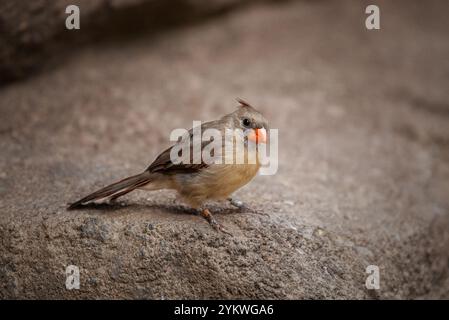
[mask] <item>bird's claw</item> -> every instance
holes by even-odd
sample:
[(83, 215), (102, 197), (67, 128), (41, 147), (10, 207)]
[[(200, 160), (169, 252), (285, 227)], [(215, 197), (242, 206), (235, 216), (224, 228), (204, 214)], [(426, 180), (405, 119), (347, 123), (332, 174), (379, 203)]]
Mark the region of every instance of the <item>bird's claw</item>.
[(246, 206), (242, 201), (235, 199), (231, 198), (227, 200), (231, 201), (230, 202), (230, 204), (238, 208), (245, 208)]
[(228, 231), (214, 219), (213, 219), (211, 223), (210, 221), (211, 226), (217, 231), (223, 232), (224, 233), (230, 236), (233, 236), (233, 234)]
[(268, 217), (270, 216), (267, 213), (259, 211), (260, 210), (253, 209), (245, 204), (245, 203), (239, 200), (231, 198), (227, 198), (231, 205), (232, 205), (236, 207), (242, 211), (244, 211), (248, 213), (251, 213), (261, 215)]
[(201, 214), (209, 223), (216, 231), (219, 231), (231, 236), (233, 235), (229, 232), (218, 223), (212, 215), (208, 209), (204, 209), (205, 210), (201, 211)]

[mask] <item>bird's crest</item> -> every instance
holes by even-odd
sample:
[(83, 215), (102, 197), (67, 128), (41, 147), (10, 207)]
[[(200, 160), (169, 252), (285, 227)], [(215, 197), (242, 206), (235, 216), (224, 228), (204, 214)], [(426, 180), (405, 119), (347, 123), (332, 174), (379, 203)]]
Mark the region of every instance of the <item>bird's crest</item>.
[(236, 99), (239, 104), (240, 102), (240, 107), (248, 107), (253, 108), (249, 103), (244, 100), (240, 98), (238, 98)]

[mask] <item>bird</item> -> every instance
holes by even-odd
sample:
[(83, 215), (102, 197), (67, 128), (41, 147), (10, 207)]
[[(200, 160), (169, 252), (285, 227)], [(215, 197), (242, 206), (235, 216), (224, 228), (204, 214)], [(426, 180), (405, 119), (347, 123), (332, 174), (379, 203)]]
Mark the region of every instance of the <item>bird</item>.
[[(241, 133), (232, 135), (234, 145), (230, 148), (226, 148), (222, 142), (219, 147), (212, 150), (211, 155), (222, 162), (204, 161), (203, 156), (199, 161), (188, 161), (180, 162), (172, 160), (172, 155), (175, 147), (180, 148), (182, 143), (193, 139), (195, 127), (189, 130), (184, 137), (158, 155), (154, 161), (140, 174), (134, 175), (109, 185), (96, 191), (69, 205), (68, 210), (79, 209), (86, 205), (103, 200), (113, 202), (118, 198), (137, 189), (150, 191), (163, 189), (176, 190), (181, 199), (198, 212), (216, 230), (231, 235), (215, 218), (207, 207), (208, 201), (227, 201), (234, 206), (242, 208), (247, 206), (241, 201), (231, 196), (235, 191), (247, 184), (256, 176), (261, 166), (259, 154), (261, 144), (268, 144), (267, 131), (269, 130), (267, 121), (259, 111), (243, 99), (237, 99), (238, 107), (232, 112), (221, 117), (220, 119), (201, 123), (201, 133), (212, 128), (225, 137), (227, 131)], [(201, 149), (203, 153), (207, 147), (211, 147), (212, 138), (208, 141), (201, 141)], [(193, 156), (193, 146), (190, 144), (190, 160)], [(243, 148), (237, 148), (238, 143), (242, 143)], [(235, 161), (239, 156), (243, 161), (239, 162)]]

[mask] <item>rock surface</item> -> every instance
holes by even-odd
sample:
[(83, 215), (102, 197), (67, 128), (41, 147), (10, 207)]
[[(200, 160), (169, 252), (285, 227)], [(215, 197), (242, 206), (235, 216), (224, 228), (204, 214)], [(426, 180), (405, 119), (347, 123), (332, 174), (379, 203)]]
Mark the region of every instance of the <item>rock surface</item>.
[[(449, 93), (447, 89), (449, 45), (447, 41), (447, 2), (381, 1), (382, 30), (368, 32), (364, 27), (364, 2), (303, 1), (250, 6), (226, 15), (159, 34), (149, 33), (125, 42), (111, 39), (80, 48), (60, 66), (27, 80), (4, 87), (0, 92), (0, 298), (137, 298), (160, 299), (189, 298), (448, 298), (449, 208)], [(192, 120), (210, 120), (234, 109), (234, 97), (243, 97), (259, 108), (269, 120), (272, 128), (280, 128), (279, 171), (275, 176), (258, 176), (253, 182), (237, 192), (238, 197), (270, 217), (241, 212), (223, 204), (211, 204), (211, 210), (234, 237), (218, 233), (184, 207), (171, 192), (134, 192), (115, 205), (104, 205), (80, 211), (66, 211), (66, 204), (105, 184), (143, 170), (167, 144), (171, 129), (192, 126)], [(68, 264), (80, 267), (80, 290), (65, 289), (65, 271)], [(377, 265), (380, 269), (380, 290), (366, 290), (366, 266)]]

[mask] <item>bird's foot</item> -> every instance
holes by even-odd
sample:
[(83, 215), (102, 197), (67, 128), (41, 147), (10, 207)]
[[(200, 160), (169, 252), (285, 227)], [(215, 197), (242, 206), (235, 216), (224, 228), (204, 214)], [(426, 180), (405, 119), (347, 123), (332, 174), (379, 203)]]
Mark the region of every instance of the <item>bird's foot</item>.
[(230, 202), (230, 204), (240, 209), (248, 209), (247, 205), (243, 202), (237, 199), (231, 198), (226, 199)]
[(215, 230), (222, 232), (231, 236), (233, 235), (229, 232), (218, 223), (212, 215), (210, 211), (207, 209), (203, 209), (205, 210), (200, 211), (201, 214), (209, 223)]
[(266, 213), (252, 208), (248, 206), (243, 202), (239, 200), (233, 198), (229, 198), (227, 199), (230, 203), (230, 204), (236, 207), (242, 211), (244, 211), (250, 213), (261, 215), (268, 217), (270, 216)]

